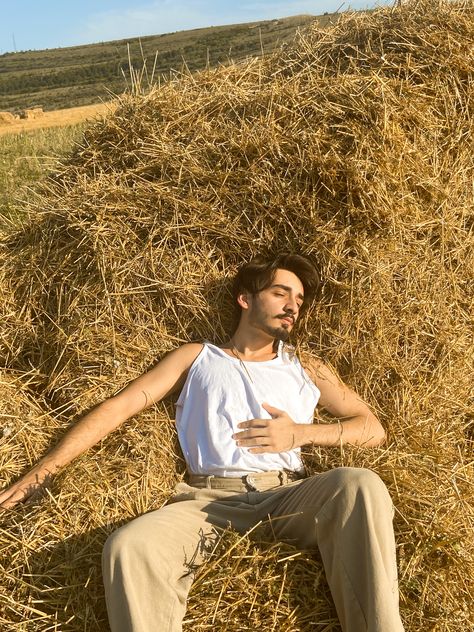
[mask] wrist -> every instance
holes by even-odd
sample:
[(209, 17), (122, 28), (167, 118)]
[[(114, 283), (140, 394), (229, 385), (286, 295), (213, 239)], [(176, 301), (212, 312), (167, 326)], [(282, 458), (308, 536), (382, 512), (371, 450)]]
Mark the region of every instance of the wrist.
[(54, 459), (51, 459), (46, 455), (31, 469), (29, 473), (37, 478), (38, 481), (41, 482), (48, 478), (53, 477), (57, 473), (61, 466), (57, 464)]
[(300, 439), (298, 443), (299, 447), (306, 445), (314, 445), (330, 447), (339, 445), (342, 434), (342, 426), (340, 423), (324, 424), (300, 424), (300, 430), (299, 435)]
[(300, 448), (305, 445), (312, 442), (308, 439), (308, 434), (307, 430), (308, 428), (306, 424), (295, 423), (293, 430), (294, 443), (293, 448)]

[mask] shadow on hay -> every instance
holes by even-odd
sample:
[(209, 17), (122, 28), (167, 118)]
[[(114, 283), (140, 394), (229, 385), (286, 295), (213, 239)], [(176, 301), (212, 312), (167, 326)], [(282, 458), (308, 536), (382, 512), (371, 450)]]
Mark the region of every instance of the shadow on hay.
[[(289, 544), (270, 542), (257, 532), (252, 536), (243, 537), (233, 532), (224, 532), (209, 562), (202, 566), (190, 594), (184, 630), (206, 630), (211, 628), (238, 632), (259, 628), (264, 631), (273, 629), (275, 621), (286, 630), (304, 631), (321, 629), (339, 632), (340, 629), (318, 553), (299, 552)], [(25, 570), (22, 579), (29, 588), (23, 601), (33, 605), (43, 615), (34, 622), (35, 630), (48, 630), (52, 622), (63, 632), (105, 632), (109, 630), (101, 571), (101, 553), (107, 537), (127, 521), (121, 520), (83, 533), (70, 536), (30, 553), (24, 562)], [(236, 544), (238, 538), (239, 544), (232, 559), (226, 559), (225, 552)], [(12, 627), (26, 620), (17, 615), (9, 617)], [(268, 608), (270, 603), (278, 612), (272, 622)], [(226, 587), (225, 599), (221, 601), (223, 583)], [(282, 559), (284, 562), (284, 576), (282, 580)], [(258, 600), (254, 599), (258, 591)]]
[[(42, 615), (35, 626), (27, 629), (44, 630), (54, 621), (61, 631), (74, 632), (84, 630), (101, 632), (109, 629), (103, 590), (101, 570), (101, 550), (109, 532), (119, 527), (123, 523), (118, 523), (94, 529), (84, 534), (68, 536), (61, 540), (41, 547), (28, 555), (24, 563), (24, 571), (22, 579), (28, 587), (23, 603), (32, 604)], [(26, 616), (17, 619), (18, 622), (30, 619)], [(11, 617), (12, 629), (16, 617)]]

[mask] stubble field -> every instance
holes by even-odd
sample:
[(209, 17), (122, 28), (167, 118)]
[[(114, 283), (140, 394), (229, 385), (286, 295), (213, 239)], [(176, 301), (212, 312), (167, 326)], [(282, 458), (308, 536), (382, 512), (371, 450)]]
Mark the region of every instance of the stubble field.
[(71, 151), (87, 125), (93, 120), (101, 117), (114, 108), (111, 104), (96, 104), (89, 106), (63, 109), (44, 113), (42, 117), (29, 120), (21, 119), (9, 125), (0, 123), (0, 227), (12, 221), (18, 221), (25, 212), (32, 192), (31, 187), (47, 173), (53, 172), (60, 159)]
[(76, 125), (92, 118), (95, 118), (113, 110), (114, 105), (107, 103), (96, 104), (79, 107), (68, 108), (45, 112), (39, 118), (29, 119), (18, 119), (13, 122), (7, 124), (0, 121), (0, 136), (24, 133), (46, 129)]

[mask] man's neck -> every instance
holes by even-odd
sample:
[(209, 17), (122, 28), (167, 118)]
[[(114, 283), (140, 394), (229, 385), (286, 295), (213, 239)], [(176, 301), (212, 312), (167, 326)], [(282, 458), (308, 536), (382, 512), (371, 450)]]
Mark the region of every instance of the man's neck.
[(274, 358), (277, 352), (278, 341), (268, 335), (259, 333), (254, 335), (250, 332), (245, 332), (238, 328), (234, 335), (222, 348), (232, 355), (237, 355), (240, 359), (248, 361), (265, 361)]

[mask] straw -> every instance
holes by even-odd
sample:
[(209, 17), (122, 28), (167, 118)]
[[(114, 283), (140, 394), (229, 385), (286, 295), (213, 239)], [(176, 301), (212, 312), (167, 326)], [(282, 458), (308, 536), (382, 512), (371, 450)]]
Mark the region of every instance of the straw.
[[(317, 303), (300, 327), (299, 351), (322, 357), (375, 408), (388, 434), (388, 443), (378, 449), (314, 449), (304, 456), (311, 473), (346, 464), (370, 467), (384, 479), (393, 498), (399, 562), (401, 612), (407, 631), (471, 632), (474, 622), (471, 599), (474, 594), (472, 452), (474, 129), (474, 3), (421, 0), (362, 14), (346, 14), (327, 31), (313, 24), (290, 45), (270, 56), (192, 75), (184, 73), (146, 94), (122, 95), (115, 113), (85, 131), (81, 148), (53, 175), (30, 203), (29, 224), (2, 236), (0, 357), (21, 388), (6, 387), (15, 425), (30, 411), (28, 430), (1, 446), (4, 479), (11, 480), (82, 413), (157, 362), (170, 349), (192, 340), (224, 341), (232, 321), (229, 281), (238, 266), (259, 251), (300, 251), (313, 258), (324, 280)], [(2, 517), (3, 593), (0, 622), (8, 630), (104, 630), (106, 618), (99, 569), (100, 548), (114, 527), (165, 502), (184, 470), (174, 430), (172, 398), (131, 421), (64, 471), (42, 503)], [(339, 630), (318, 555), (225, 533), (208, 570), (204, 569), (191, 593), (186, 630)]]

